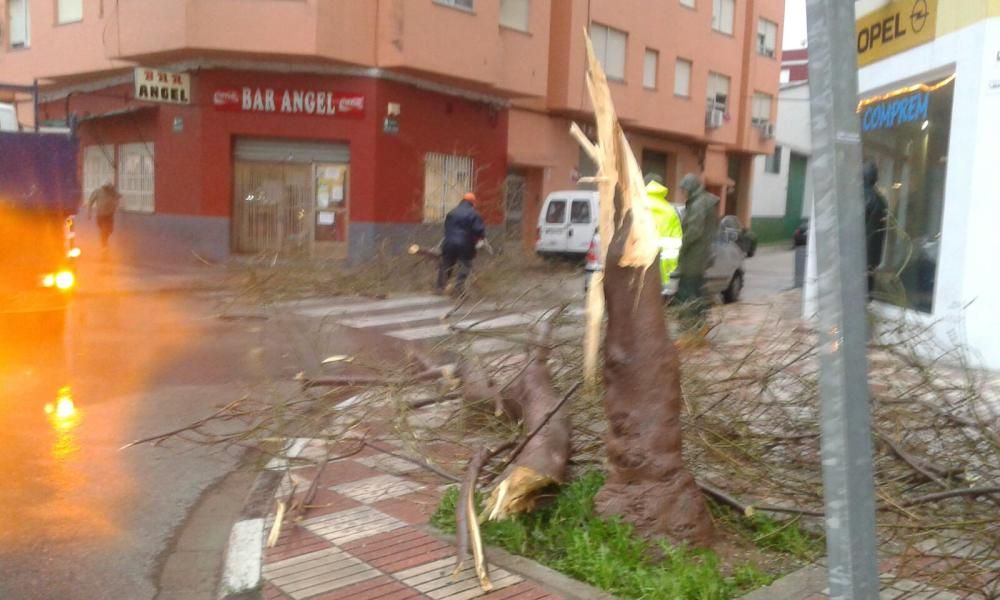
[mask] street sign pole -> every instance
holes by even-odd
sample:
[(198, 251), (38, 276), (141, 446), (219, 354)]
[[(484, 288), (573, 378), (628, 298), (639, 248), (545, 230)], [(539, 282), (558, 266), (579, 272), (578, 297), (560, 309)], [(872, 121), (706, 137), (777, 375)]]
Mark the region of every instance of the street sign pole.
[(831, 599), (858, 600), (876, 599), (879, 595), (870, 413), (866, 348), (867, 343), (865, 253), (859, 122), (856, 112), (857, 96), (854, 2), (850, 0), (807, 0), (809, 71), (813, 141), (812, 166), (814, 180), (819, 303), (821, 423), (823, 472), (830, 593)]

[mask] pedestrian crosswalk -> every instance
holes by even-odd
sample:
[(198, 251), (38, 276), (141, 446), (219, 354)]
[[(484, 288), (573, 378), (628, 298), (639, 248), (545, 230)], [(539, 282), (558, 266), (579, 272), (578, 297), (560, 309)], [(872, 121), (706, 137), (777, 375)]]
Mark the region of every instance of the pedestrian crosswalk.
[[(512, 330), (524, 329), (544, 318), (551, 308), (537, 307), (522, 307), (518, 310), (482, 303), (468, 307), (456, 307), (450, 300), (427, 294), (388, 299), (347, 298), (315, 299), (282, 303), (280, 309), (302, 317), (317, 318), (351, 328), (377, 331), (390, 337), (409, 342), (432, 341), (463, 331), (493, 335), (470, 341), (469, 349), (473, 353), (482, 355), (511, 350), (516, 344), (499, 335)], [(582, 335), (584, 311), (582, 307), (572, 307), (564, 313), (567, 318), (555, 333), (560, 340)]]

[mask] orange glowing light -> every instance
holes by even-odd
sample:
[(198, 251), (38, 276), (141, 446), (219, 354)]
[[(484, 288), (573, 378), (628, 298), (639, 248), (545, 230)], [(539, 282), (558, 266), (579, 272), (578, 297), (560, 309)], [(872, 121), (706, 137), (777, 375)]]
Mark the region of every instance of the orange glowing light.
[(954, 74), (935, 84), (931, 85), (921, 83), (896, 89), (884, 94), (860, 100), (857, 106), (856, 112), (859, 113), (867, 106), (871, 104), (884, 101), (897, 96), (918, 92), (933, 92), (951, 83), (956, 79), (956, 75)]
[(42, 283), (43, 287), (49, 288), (54, 287), (56, 282), (56, 278), (55, 274), (47, 274), (42, 278)]
[(82, 252), (80, 248), (79, 247), (75, 247), (71, 249), (70, 249), (67, 255), (71, 258), (77, 258), (81, 256)]
[(73, 287), (75, 283), (75, 275), (70, 271), (62, 271), (55, 275), (55, 286), (61, 290), (67, 290)]

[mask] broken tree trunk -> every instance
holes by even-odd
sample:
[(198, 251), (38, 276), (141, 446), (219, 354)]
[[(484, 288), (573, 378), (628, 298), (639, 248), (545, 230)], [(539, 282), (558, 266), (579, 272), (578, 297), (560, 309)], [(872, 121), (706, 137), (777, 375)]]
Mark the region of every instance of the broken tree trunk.
[(682, 405), (678, 356), (665, 328), (655, 229), (645, 202), (643, 178), (616, 116), (605, 75), (595, 57), (588, 37), (588, 86), (595, 111), (598, 136), (602, 241), (605, 250), (604, 289), (608, 326), (605, 344), (605, 412), (609, 422), (607, 437), (608, 471), (606, 483), (595, 498), (595, 510), (604, 517), (617, 516), (634, 525), (639, 533), (648, 537), (664, 536), (674, 541), (703, 547), (711, 542), (713, 527), (702, 492), (683, 463), (680, 414)]
[(503, 410), (510, 418), (522, 421), (526, 439), (513, 451), (511, 462), (488, 499), (484, 514), (491, 520), (502, 519), (513, 513), (531, 511), (538, 495), (544, 488), (564, 482), (570, 450), (570, 417), (566, 401), (571, 393), (561, 397), (556, 392), (547, 363), (550, 352), (549, 343), (554, 322), (562, 311), (558, 311), (549, 319), (538, 326), (535, 342), (529, 352), (527, 365), (511, 389), (511, 394), (503, 398)]

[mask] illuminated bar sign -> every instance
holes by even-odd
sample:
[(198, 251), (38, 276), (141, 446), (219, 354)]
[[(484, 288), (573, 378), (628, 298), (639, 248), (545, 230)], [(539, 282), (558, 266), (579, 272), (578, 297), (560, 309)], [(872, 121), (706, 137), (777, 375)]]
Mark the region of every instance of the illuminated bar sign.
[(348, 94), (325, 90), (287, 89), (266, 88), (245, 86), (241, 88), (226, 88), (216, 90), (213, 94), (213, 104), (217, 110), (232, 112), (252, 112), (294, 115), (312, 115), (348, 118), (363, 118), (365, 109), (365, 96), (358, 94)]
[(189, 74), (167, 72), (148, 68), (136, 68), (134, 74), (135, 89), (134, 94), (136, 100), (177, 104), (190, 104), (190, 78)]
[(894, 0), (882, 8), (856, 20), (857, 64), (861, 67), (931, 41), (935, 38), (938, 0)]
[(882, 102), (871, 104), (864, 109), (862, 117), (862, 127), (865, 132), (883, 129), (890, 129), (900, 125), (917, 121), (923, 121), (928, 118), (930, 94), (926, 92), (905, 96), (895, 97)]

